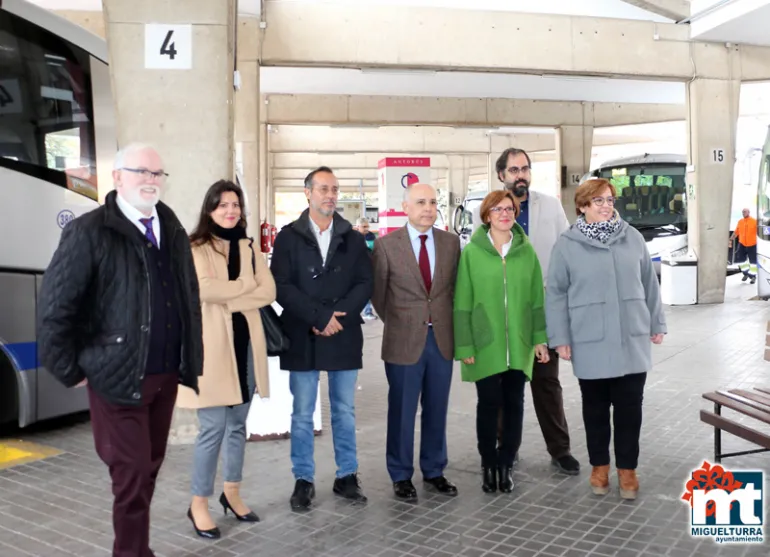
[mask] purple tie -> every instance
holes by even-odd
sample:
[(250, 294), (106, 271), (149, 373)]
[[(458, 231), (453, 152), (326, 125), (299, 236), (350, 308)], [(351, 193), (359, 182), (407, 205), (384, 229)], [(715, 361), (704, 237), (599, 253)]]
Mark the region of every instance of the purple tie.
[(154, 233), (152, 225), (154, 217), (144, 218), (138, 220), (145, 226), (145, 237), (158, 249), (158, 243)]

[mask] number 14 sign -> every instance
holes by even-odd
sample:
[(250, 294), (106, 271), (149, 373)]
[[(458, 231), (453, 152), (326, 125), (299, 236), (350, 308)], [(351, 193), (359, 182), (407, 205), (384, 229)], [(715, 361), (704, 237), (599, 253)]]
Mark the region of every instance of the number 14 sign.
[(145, 69), (192, 69), (192, 25), (145, 24)]

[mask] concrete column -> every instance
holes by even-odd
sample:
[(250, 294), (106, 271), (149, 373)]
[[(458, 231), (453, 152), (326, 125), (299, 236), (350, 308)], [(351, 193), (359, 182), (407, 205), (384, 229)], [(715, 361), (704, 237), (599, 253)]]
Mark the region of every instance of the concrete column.
[(462, 200), (467, 192), (470, 175), (470, 161), (468, 156), (460, 155), (448, 155), (449, 167), (446, 180), (446, 186), (448, 193), (448, 200), (447, 223), (452, 231), (453, 224), (452, 219), (456, 208)]
[[(259, 155), (259, 217), (260, 223), (268, 218), (270, 206), (275, 204), (275, 200), (269, 197), (268, 190), (268, 171), (269, 167), (268, 154), (268, 139), (267, 124), (260, 122)], [(274, 219), (269, 221), (274, 224)]]
[[(131, 142), (153, 143), (162, 157), (169, 177), (161, 197), (176, 213), (188, 232), (194, 228), (206, 190), (218, 179), (233, 177), (233, 67), (235, 0), (212, 2), (204, 0), (103, 0), (110, 61), (110, 69), (116, 113), (118, 145), (122, 147)], [(170, 437), (170, 443), (192, 443), (197, 433), (197, 419), (194, 410), (176, 410)], [(148, 27), (148, 24), (161, 24), (165, 27)]]
[(497, 159), (501, 154), (493, 152), (488, 155), (488, 180), (487, 193), (503, 187), (502, 183), (499, 179), (496, 169), (496, 163)]
[(240, 88), (235, 95), (235, 139), (242, 157), (242, 168), (241, 185), (247, 198), (248, 215), (247, 220), (249, 235), (258, 239), (261, 212), (260, 183), (260, 99), (260, 73), (259, 62), (261, 30), (258, 17), (238, 17), (237, 36), (237, 68), (240, 78)]
[(740, 80), (723, 80), (697, 79), (689, 83), (687, 93), (688, 115), (688, 150), (690, 165), (688, 169), (686, 191), (689, 248), (698, 256), (698, 303), (722, 303), (724, 299), (732, 191), (740, 90)]
[[(188, 231), (194, 226), (206, 190), (215, 180), (233, 177), (233, 68), (235, 0), (218, 2), (179, 0), (104, 0), (103, 5), (110, 59), (110, 69), (117, 120), (117, 134), (119, 147), (135, 141), (151, 143), (157, 148), (170, 175), (163, 192), (163, 199), (177, 214)], [(185, 41), (185, 29), (177, 28), (164, 48), (174, 55), (162, 55), (167, 27), (160, 38), (153, 36), (149, 23), (187, 27), (190, 39)], [(164, 69), (148, 67), (147, 58), (175, 67)]]
[(276, 219), (276, 214), (275, 210), (276, 206), (276, 197), (275, 188), (273, 184), (274, 155), (270, 153), (270, 133), (267, 133), (266, 136), (267, 172), (265, 189), (266, 193), (266, 200), (267, 218), (269, 223), (275, 225)]
[(576, 218), (574, 199), (575, 191), (581, 178), (590, 168), (593, 134), (593, 126), (563, 126), (556, 129), (556, 165), (557, 185), (561, 195), (562, 204), (570, 222), (574, 222)]

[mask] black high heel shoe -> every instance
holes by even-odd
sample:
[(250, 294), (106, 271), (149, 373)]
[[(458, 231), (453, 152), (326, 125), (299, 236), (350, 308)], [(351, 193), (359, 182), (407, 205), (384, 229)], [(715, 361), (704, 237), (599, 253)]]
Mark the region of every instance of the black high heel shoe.
[(227, 511), (230, 510), (237, 520), (243, 522), (249, 522), (251, 523), (260, 522), (259, 518), (254, 512), (250, 512), (245, 515), (238, 515), (229, 503), (223, 491), (220, 497), (219, 501), (223, 508), (224, 514), (227, 515)]
[(218, 527), (208, 530), (200, 530), (195, 523), (195, 521), (192, 514), (191, 507), (189, 507), (187, 515), (192, 523), (195, 530), (196, 534), (200, 537), (208, 539), (218, 539), (221, 537), (221, 533)]

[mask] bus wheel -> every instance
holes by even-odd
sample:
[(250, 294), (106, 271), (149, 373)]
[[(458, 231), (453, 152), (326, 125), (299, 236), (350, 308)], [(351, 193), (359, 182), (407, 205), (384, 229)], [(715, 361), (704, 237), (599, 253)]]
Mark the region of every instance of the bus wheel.
[(16, 376), (12, 365), (5, 354), (0, 351), (0, 424), (15, 423), (18, 421), (18, 392)]

